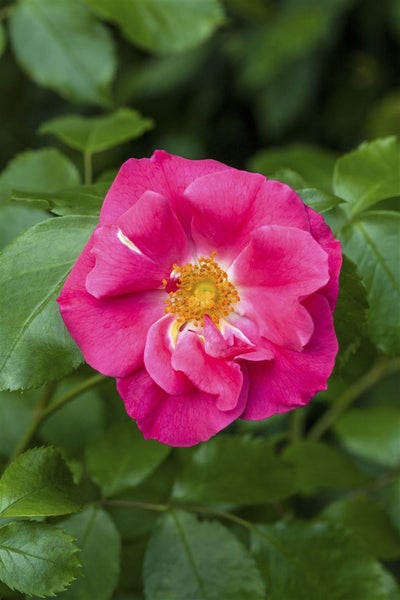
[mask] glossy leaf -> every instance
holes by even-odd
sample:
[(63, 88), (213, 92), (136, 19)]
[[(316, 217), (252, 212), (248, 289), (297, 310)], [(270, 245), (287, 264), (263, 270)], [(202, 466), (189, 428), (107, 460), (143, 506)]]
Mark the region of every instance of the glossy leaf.
[(398, 308), (400, 304), (400, 281), (398, 268), (400, 255), (399, 235), (400, 219), (400, 213), (393, 211), (373, 211), (361, 214), (341, 230), (340, 235), (344, 251), (352, 261), (356, 263), (360, 274), (367, 289), (369, 306), (368, 321), (370, 335), (375, 344), (386, 353), (395, 354), (400, 353), (400, 322)]
[(342, 200), (336, 196), (325, 191), (313, 188), (304, 188), (296, 190), (304, 202), (306, 204), (318, 212), (321, 213), (327, 212), (342, 202)]
[(329, 600), (342, 600), (346, 598), (369, 600), (386, 600), (393, 597), (388, 594), (397, 588), (395, 583), (388, 573), (366, 552), (358, 538), (346, 531), (328, 523), (318, 522), (313, 523), (293, 522), (287, 523), (282, 522), (272, 525), (259, 525), (252, 533), (252, 551), (267, 584), (267, 600), (278, 600), (293, 598), (297, 600), (320, 600), (329, 594)]
[(80, 504), (70, 471), (62, 457), (60, 451), (49, 447), (29, 450), (14, 460), (4, 472), (0, 480), (0, 517), (33, 517), (59, 515), (67, 514), (80, 509)]
[(221, 6), (218, 0), (182, 0), (178, 2), (174, 0), (142, 0), (138, 2), (134, 0), (86, 0), (102, 17), (116, 23), (121, 29), (127, 39), (145, 49), (162, 54), (180, 52), (197, 45), (210, 36), (217, 27), (223, 23), (224, 17)]
[(396, 531), (387, 514), (379, 504), (369, 499), (365, 496), (356, 496), (335, 502), (327, 507), (319, 516), (319, 518), (326, 519), (335, 524), (339, 524), (347, 528), (357, 535), (362, 541), (371, 556), (384, 560), (397, 559), (400, 555), (400, 534)]
[(153, 472), (156, 467), (164, 460), (170, 451), (169, 447), (152, 440), (145, 440), (133, 422), (127, 421), (110, 429), (106, 434), (87, 449), (86, 456), (87, 469), (93, 480), (100, 486), (105, 496), (111, 496), (128, 488), (137, 485)]
[(15, 202), (22, 202), (27, 203), (31, 206), (48, 210), (57, 215), (63, 216), (70, 215), (79, 215), (98, 216), (110, 183), (99, 182), (95, 184), (81, 186), (53, 193), (35, 193), (15, 191), (11, 193), (11, 199)]
[(334, 181), (334, 193), (351, 203), (351, 213), (354, 214), (367, 208), (383, 199), (400, 195), (400, 142), (393, 137), (389, 137), (364, 143), (357, 149), (339, 158), (335, 166)]
[(367, 291), (359, 275), (355, 264), (344, 255), (339, 282), (339, 296), (334, 315), (335, 323), (335, 329), (339, 343), (339, 353), (336, 360), (337, 367), (343, 367), (358, 348), (361, 340), (365, 333), (368, 303), (367, 298)]
[(76, 539), (76, 543), (80, 549), (79, 556), (81, 567), (78, 577), (62, 596), (64, 600), (85, 600), (91, 598), (98, 600), (106, 600), (110, 599), (117, 583), (119, 572), (120, 546), (120, 538), (113, 522), (105, 511), (98, 508), (91, 507), (82, 512), (62, 521), (60, 525), (65, 531)]
[(73, 543), (73, 539), (59, 528), (54, 528), (44, 524), (20, 521), (7, 524), (0, 528), (0, 580), (4, 581), (9, 587), (30, 595), (45, 596), (51, 596), (58, 592), (64, 591), (77, 575), (79, 564), (76, 553), (77, 548)]
[(115, 146), (131, 139), (135, 139), (153, 126), (153, 121), (142, 116), (139, 112), (126, 108), (122, 108), (111, 114), (98, 117), (84, 117), (77, 115), (66, 116), (44, 123), (39, 130), (41, 134), (53, 134), (68, 146), (89, 154), (97, 153)]
[(4, 203), (8, 201), (12, 190), (18, 190), (22, 192), (45, 193), (51, 193), (79, 185), (80, 181), (79, 174), (74, 164), (66, 157), (57, 150), (53, 148), (46, 148), (46, 149), (27, 151), (14, 157), (0, 175), (0, 203)]
[(290, 169), (300, 175), (307, 187), (314, 188), (320, 188), (329, 192), (332, 187), (332, 178), (336, 156), (333, 152), (323, 149), (308, 145), (298, 144), (294, 144), (283, 148), (275, 148), (262, 150), (251, 159), (250, 164), (251, 170), (262, 173), (268, 177), (279, 169)]
[(366, 477), (360, 473), (351, 460), (344, 454), (330, 445), (320, 442), (308, 440), (302, 440), (291, 444), (286, 447), (282, 456), (295, 467), (296, 488), (305, 494), (311, 494), (322, 488), (345, 488), (361, 485), (366, 482)]
[(50, 219), (31, 228), (5, 249), (0, 255), (0, 312), (8, 317), (0, 322), (0, 389), (18, 389), (38, 386), (50, 380), (61, 377), (78, 366), (82, 359), (80, 351), (70, 337), (63, 323), (55, 300), (62, 284), (71, 267), (98, 221), (84, 216)]
[(12, 45), (18, 62), (36, 83), (56, 91), (70, 100), (105, 105), (110, 103), (109, 87), (115, 71), (115, 56), (111, 38), (107, 30), (93, 15), (83, 3), (77, 0), (20, 0), (10, 18), (10, 33)]
[(177, 477), (172, 496), (180, 500), (198, 502), (228, 504), (255, 504), (274, 501), (290, 496), (294, 490), (293, 468), (287, 463), (274, 455), (273, 449), (266, 441), (239, 436), (221, 436), (190, 450), (182, 450), (180, 454), (182, 468)]
[(265, 594), (263, 582), (251, 556), (230, 531), (218, 522), (198, 521), (196, 517), (182, 511), (174, 511), (162, 517), (149, 543), (145, 558), (144, 573), (145, 597), (149, 600), (162, 600), (182, 598), (201, 600), (220, 600), (224, 598), (231, 600), (264, 600)]
[(349, 451), (362, 458), (385, 467), (394, 468), (400, 466), (400, 440), (399, 436), (400, 426), (400, 413), (398, 405), (380, 404), (361, 408), (356, 408), (349, 410), (340, 417), (335, 426), (335, 431), (341, 442)]

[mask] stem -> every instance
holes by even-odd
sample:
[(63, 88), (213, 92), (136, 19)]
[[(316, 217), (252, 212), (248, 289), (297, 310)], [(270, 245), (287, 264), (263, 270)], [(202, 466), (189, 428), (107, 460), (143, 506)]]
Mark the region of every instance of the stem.
[(92, 171), (92, 154), (89, 152), (85, 151), (83, 155), (84, 165), (84, 179), (85, 185), (90, 185), (92, 182), (92, 178), (93, 174)]
[(34, 437), (37, 431), (44, 421), (52, 414), (71, 400), (75, 398), (85, 391), (97, 385), (106, 379), (103, 375), (98, 374), (82, 382), (70, 391), (66, 393), (49, 405), (58, 384), (53, 382), (46, 387), (42, 396), (34, 411), (30, 422), (15, 451), (12, 456), (12, 460), (25, 451)]
[(318, 440), (327, 430), (331, 428), (340, 415), (354, 402), (364, 393), (386, 376), (400, 370), (400, 359), (396, 358), (391, 360), (380, 360), (373, 366), (371, 370), (364, 375), (357, 381), (343, 392), (327, 411), (315, 424), (309, 433), (309, 439)]
[(307, 412), (305, 407), (296, 409), (292, 412), (291, 416), (290, 427), (290, 438), (292, 443), (297, 441), (303, 437), (304, 431), (305, 420), (307, 415)]

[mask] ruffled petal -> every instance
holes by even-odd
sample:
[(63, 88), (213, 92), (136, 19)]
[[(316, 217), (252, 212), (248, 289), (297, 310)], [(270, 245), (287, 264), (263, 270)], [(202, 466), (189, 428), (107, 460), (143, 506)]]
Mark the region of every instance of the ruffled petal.
[(117, 389), (123, 399), (128, 415), (135, 419), (145, 438), (151, 438), (171, 446), (186, 447), (205, 441), (226, 427), (239, 417), (244, 409), (247, 395), (248, 383), (245, 378), (239, 399), (234, 409), (225, 411), (217, 409), (215, 396), (194, 388), (188, 392), (180, 395), (169, 395), (155, 384), (145, 370), (141, 370), (129, 377), (117, 380)]
[(67, 279), (58, 300), (60, 311), (70, 333), (80, 348), (88, 364), (105, 375), (116, 377), (126, 376), (143, 365), (143, 354), (147, 332), (150, 326), (164, 314), (164, 305), (163, 300), (165, 293), (161, 291), (153, 291), (106, 299), (97, 299), (87, 292), (85, 285), (87, 275), (94, 266), (95, 257), (91, 253), (93, 236), (86, 246)]
[(248, 244), (250, 234), (254, 229), (262, 226), (275, 224), (283, 226), (295, 227), (308, 231), (309, 223), (303, 202), (291, 188), (278, 182), (268, 181), (262, 175), (236, 170), (230, 170), (205, 176), (194, 181), (185, 191), (185, 196), (190, 203), (193, 215), (192, 234), (199, 255), (207, 255), (216, 250), (218, 260), (228, 266), (237, 255)]
[(172, 356), (174, 349), (174, 342), (172, 329), (176, 320), (175, 316), (171, 315), (166, 315), (151, 326), (148, 333), (144, 354), (144, 363), (147, 371), (156, 384), (169, 394), (181, 394), (193, 388), (193, 384), (188, 379), (186, 375), (180, 371), (174, 369), (171, 363)]
[(172, 356), (172, 368), (184, 372), (193, 385), (197, 388), (209, 394), (216, 396), (216, 404), (217, 408), (224, 411), (234, 409), (238, 401), (243, 383), (243, 375), (239, 365), (232, 361), (218, 359), (208, 355), (205, 351), (204, 344), (197, 333), (189, 331), (185, 331), (179, 334), (176, 346)]
[(169, 276), (169, 270), (163, 269), (161, 265), (151, 260), (140, 252), (129, 240), (125, 239), (117, 225), (107, 225), (97, 228), (94, 233), (92, 253), (95, 257), (95, 264), (93, 268), (88, 274), (86, 280), (86, 288), (88, 292), (97, 298), (120, 295), (145, 290), (153, 290), (162, 287), (162, 280)]
[[(220, 325), (220, 330), (206, 314), (204, 321), (204, 326), (203, 330), (204, 340), (204, 346), (206, 354), (215, 358), (230, 359), (235, 359), (244, 358), (247, 360), (268, 360), (273, 358), (273, 352), (254, 343), (244, 334), (240, 327), (244, 322), (244, 318), (238, 317), (238, 328), (228, 321), (223, 321)], [(259, 333), (256, 337), (257, 341), (260, 339)]]
[(312, 316), (315, 325), (314, 334), (301, 353), (270, 345), (276, 358), (268, 362), (247, 363), (250, 385), (246, 409), (241, 418), (251, 420), (263, 419), (275, 414), (285, 412), (308, 403), (311, 398), (319, 391), (327, 388), (327, 380), (332, 371), (338, 346), (333, 326), (332, 312), (326, 299), (321, 294), (316, 294), (306, 302), (306, 308)]

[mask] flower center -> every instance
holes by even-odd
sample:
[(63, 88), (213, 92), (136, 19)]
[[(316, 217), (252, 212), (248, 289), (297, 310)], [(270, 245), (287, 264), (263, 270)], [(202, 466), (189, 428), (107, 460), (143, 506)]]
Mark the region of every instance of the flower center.
[(177, 274), (176, 290), (168, 292), (170, 297), (166, 300), (166, 312), (176, 314), (180, 323), (192, 322), (196, 325), (204, 326), (204, 316), (208, 315), (213, 322), (218, 325), (221, 318), (228, 315), (231, 311), (234, 304), (240, 300), (239, 294), (233, 285), (228, 279), (227, 273), (221, 269), (214, 259), (216, 252), (212, 252), (210, 258), (200, 257), (197, 264), (188, 263), (183, 266), (173, 265), (173, 271)]

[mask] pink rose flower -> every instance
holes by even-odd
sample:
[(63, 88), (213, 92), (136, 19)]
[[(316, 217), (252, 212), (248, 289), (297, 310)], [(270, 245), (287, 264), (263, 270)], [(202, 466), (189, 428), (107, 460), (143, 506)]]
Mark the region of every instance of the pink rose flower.
[(337, 297), (341, 255), (340, 246), (320, 215), (305, 205), (290, 187), (257, 174), (237, 170), (212, 160), (191, 161), (157, 150), (150, 159), (130, 159), (122, 166), (105, 199), (99, 223), (67, 279), (58, 300), (63, 319), (88, 363), (103, 374), (117, 378), (117, 388), (131, 417), (135, 419), (144, 436), (174, 446), (189, 446), (207, 440), (238, 418), (255, 421), (305, 405), (317, 391), (325, 389), (338, 351), (332, 316)]

